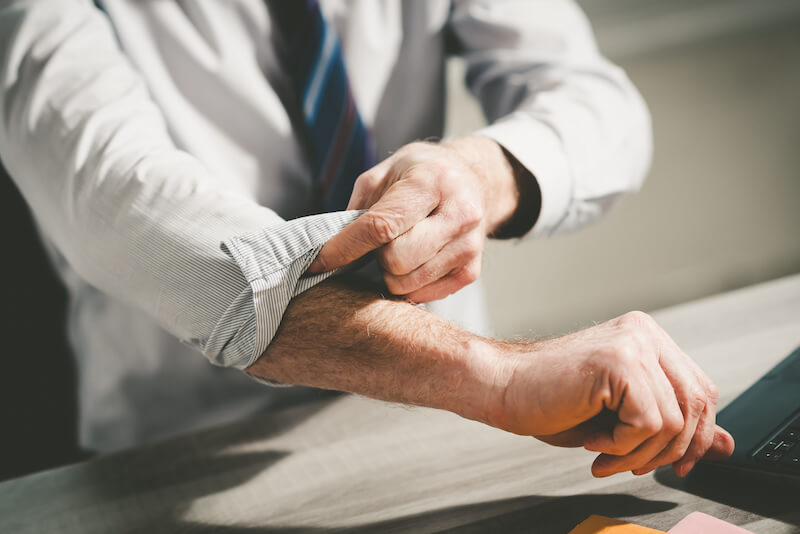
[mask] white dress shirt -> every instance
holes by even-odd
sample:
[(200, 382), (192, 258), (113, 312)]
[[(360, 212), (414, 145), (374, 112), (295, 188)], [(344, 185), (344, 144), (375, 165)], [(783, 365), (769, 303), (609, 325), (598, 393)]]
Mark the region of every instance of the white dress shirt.
[[(307, 216), (312, 206), (310, 169), (280, 97), (288, 88), (272, 45), (270, 21), (262, 0), (104, 0), (106, 16), (86, 0), (4, 0), (0, 2), (0, 158), (28, 202), (70, 294), (69, 334), (79, 364), (80, 436), (82, 445), (102, 452), (225, 421), (315, 394), (305, 388), (270, 388), (247, 378), (241, 371), (266, 349), (291, 298), (327, 276), (302, 277), (324, 242), (359, 215), (356, 211)], [(638, 188), (650, 159), (650, 130), (645, 105), (622, 71), (600, 57), (584, 15), (568, 0), (466, 1), (322, 0), (323, 13), (339, 34), (359, 112), (373, 133), (380, 157), (413, 140), (441, 136), (443, 123), (444, 67), (449, 42), (467, 62), (467, 85), (481, 103), (491, 125), (477, 133), (496, 139), (534, 174), (542, 194), (542, 210), (530, 236), (545, 236), (575, 228), (595, 218), (622, 194)], [(479, 295), (474, 288), (452, 296), (449, 306), (473, 314), (461, 323), (478, 330), (484, 320), (481, 306), (466, 303)], [(448, 299), (438, 307), (447, 314)]]

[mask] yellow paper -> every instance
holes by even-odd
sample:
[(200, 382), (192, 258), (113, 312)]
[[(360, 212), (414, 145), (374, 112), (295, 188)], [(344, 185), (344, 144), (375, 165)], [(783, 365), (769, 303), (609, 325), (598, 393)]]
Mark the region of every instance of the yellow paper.
[(664, 532), (624, 522), (618, 520), (597, 515), (592, 515), (569, 532), (569, 534), (666, 534)]

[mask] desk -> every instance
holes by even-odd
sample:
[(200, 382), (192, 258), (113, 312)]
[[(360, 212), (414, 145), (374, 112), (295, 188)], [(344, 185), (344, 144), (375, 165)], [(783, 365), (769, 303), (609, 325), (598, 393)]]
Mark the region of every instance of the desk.
[[(463, 532), (530, 532), (563, 533), (594, 512), (666, 530), (691, 511), (701, 510), (759, 533), (800, 533), (800, 490), (769, 485), (694, 477), (681, 481), (666, 468), (640, 478), (627, 474), (593, 480), (589, 470), (593, 455), (583, 450), (552, 448), (530, 438), (511, 435), (442, 411), (398, 406), (344, 395), (331, 400), (300, 406), (230, 425), (0, 484), (0, 532), (273, 532), (324, 532), (341, 529), (388, 532), (420, 532), (452, 529)], [(798, 275), (657, 312), (656, 319), (703, 366), (719, 386), (722, 406), (800, 343), (800, 279)]]

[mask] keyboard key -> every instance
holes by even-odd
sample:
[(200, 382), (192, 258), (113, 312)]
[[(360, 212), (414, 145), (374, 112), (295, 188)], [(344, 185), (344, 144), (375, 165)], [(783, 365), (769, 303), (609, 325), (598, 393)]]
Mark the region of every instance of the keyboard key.
[(796, 441), (800, 440), (800, 430), (796, 430), (789, 428), (779, 436), (778, 440), (791, 441)]
[(790, 450), (794, 447), (795, 443), (792, 442), (782, 441), (774, 450), (778, 452), (784, 453), (784, 454)]
[(800, 452), (793, 452), (795, 453), (784, 455), (781, 464), (786, 466), (793, 470), (800, 471)]
[(771, 463), (778, 462), (782, 458), (783, 454), (778, 452), (762, 449), (756, 456), (757, 459), (764, 462)]
[(777, 449), (779, 445), (783, 441), (770, 440), (765, 446), (766, 449), (773, 450)]

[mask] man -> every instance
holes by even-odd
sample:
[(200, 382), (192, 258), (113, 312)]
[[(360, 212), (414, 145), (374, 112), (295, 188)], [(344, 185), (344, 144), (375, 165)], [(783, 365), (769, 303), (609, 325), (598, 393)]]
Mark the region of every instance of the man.
[[(638, 312), (559, 339), (524, 343), (498, 342), (455, 326), (414, 305), (459, 293), (430, 307), (479, 329), (480, 322), (469, 303), (486, 237), (541, 236), (572, 229), (592, 219), (642, 180), (649, 157), (648, 120), (639, 96), (621, 72), (598, 55), (583, 14), (569, 1), (391, 1), (317, 2), (242, 0), (219, 2), (105, 0), (96, 7), (83, 0), (3, 1), (0, 13), (0, 156), (32, 209), (71, 295), (70, 335), (78, 359), (82, 445), (102, 452), (232, 419), (316, 395), (306, 388), (265, 388), (240, 370), (264, 382), (348, 391), (392, 401), (444, 408), (502, 429), (601, 452), (592, 469), (598, 477), (626, 470), (643, 473), (670, 462), (682, 476), (705, 454), (730, 454), (732, 438), (714, 424), (716, 394), (713, 384), (649, 317)], [(450, 47), (468, 61), (467, 83), (481, 102), (491, 125), (473, 135), (444, 142), (416, 142), (442, 134), (443, 63)], [(373, 251), (392, 299), (347, 277), (326, 278)], [(192, 354), (197, 350), (218, 368)]]

